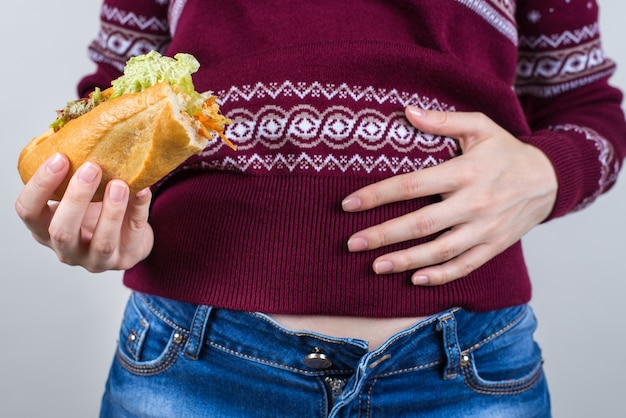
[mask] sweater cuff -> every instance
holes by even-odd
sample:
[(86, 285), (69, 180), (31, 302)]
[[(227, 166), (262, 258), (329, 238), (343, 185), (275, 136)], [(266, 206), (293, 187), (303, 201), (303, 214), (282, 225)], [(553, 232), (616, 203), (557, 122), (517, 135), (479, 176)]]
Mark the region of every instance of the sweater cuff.
[(557, 197), (551, 213), (544, 222), (563, 216), (575, 210), (598, 191), (600, 167), (598, 151), (594, 143), (586, 138), (583, 132), (570, 131), (566, 134), (550, 130), (541, 130), (529, 135), (517, 137), (522, 141), (541, 149), (551, 162), (556, 173), (558, 184)]

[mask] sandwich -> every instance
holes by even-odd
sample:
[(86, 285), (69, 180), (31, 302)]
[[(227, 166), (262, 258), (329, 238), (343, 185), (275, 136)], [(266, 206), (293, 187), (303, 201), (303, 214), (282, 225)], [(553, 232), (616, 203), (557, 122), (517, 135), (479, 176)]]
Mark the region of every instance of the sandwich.
[(112, 82), (110, 87), (104, 90), (96, 89), (84, 98), (67, 103), (64, 109), (57, 111), (57, 118), (44, 133), (32, 139), (23, 149), (18, 159), (18, 170), (24, 183), (28, 182), (37, 169), (56, 152), (64, 154), (70, 160), (70, 169), (66, 178), (50, 199), (61, 200), (70, 178), (81, 165), (88, 161), (98, 164), (102, 170), (102, 180), (92, 200), (101, 202), (107, 182), (113, 179), (120, 179), (128, 183), (132, 194), (155, 184), (191, 156), (204, 150), (208, 142), (219, 138), (232, 149), (237, 149), (224, 135), (224, 129), (231, 121), (221, 114), (216, 96), (210, 92), (200, 93), (195, 90), (192, 76), (200, 67), (196, 58), (189, 54), (178, 53), (172, 58), (153, 52), (131, 58), (126, 64), (123, 75)]

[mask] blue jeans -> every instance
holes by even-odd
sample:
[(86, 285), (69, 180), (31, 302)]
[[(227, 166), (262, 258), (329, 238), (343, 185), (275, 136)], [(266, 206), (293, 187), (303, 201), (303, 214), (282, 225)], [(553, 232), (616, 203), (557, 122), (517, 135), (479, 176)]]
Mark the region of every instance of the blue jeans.
[(334, 338), (309, 332), (286, 329), (264, 314), (240, 312), (178, 302), (134, 292), (128, 303), (121, 328), (119, 346), (111, 370), (103, 400), (101, 417), (252, 417), (257, 418), (276, 417), (482, 417), (529, 418), (550, 416), (549, 397), (539, 348), (532, 337), (536, 324), (531, 308), (525, 305), (484, 313), (453, 309), (433, 316), (395, 335), (378, 349), (370, 353), (362, 340)]

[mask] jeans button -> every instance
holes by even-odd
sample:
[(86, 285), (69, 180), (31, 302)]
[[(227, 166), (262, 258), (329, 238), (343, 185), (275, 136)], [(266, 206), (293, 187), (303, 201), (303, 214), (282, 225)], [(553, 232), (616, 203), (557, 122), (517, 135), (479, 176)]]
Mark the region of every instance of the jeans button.
[(332, 366), (332, 362), (328, 356), (319, 348), (315, 347), (312, 352), (305, 357), (304, 360), (305, 365), (311, 368), (318, 369), (326, 369)]

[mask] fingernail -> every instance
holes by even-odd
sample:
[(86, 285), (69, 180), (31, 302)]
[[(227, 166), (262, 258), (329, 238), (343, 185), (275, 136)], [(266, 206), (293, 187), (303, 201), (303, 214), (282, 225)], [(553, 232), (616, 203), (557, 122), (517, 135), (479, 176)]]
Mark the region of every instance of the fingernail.
[(78, 179), (83, 183), (87, 184), (91, 184), (95, 179), (98, 173), (98, 168), (94, 165), (90, 163), (87, 163), (79, 168), (78, 175)]
[(149, 188), (145, 188), (136, 193), (135, 197), (138, 199), (142, 199), (146, 197), (150, 192), (150, 190)]
[(346, 198), (342, 203), (342, 208), (347, 211), (358, 210), (361, 206), (361, 200), (357, 197)]
[(353, 252), (366, 250), (368, 246), (368, 244), (367, 240), (363, 238), (357, 237), (358, 238), (353, 238), (348, 241), (348, 247), (349, 251)]
[(117, 203), (122, 201), (126, 199), (127, 191), (127, 187), (119, 181), (115, 181), (110, 184), (109, 190), (109, 197), (111, 201)]
[(429, 283), (429, 279), (427, 276), (423, 275), (419, 275), (414, 277), (413, 277), (412, 281), (414, 285), (426, 285)]
[(46, 166), (46, 168), (50, 174), (55, 174), (59, 172), (63, 169), (65, 164), (65, 160), (60, 153), (56, 153), (47, 161)]
[(392, 262), (388, 261), (381, 261), (374, 264), (374, 271), (378, 274), (384, 274), (392, 272), (394, 267)]
[(424, 117), (426, 114), (425, 110), (414, 106), (408, 106), (407, 109), (409, 113), (416, 117)]

